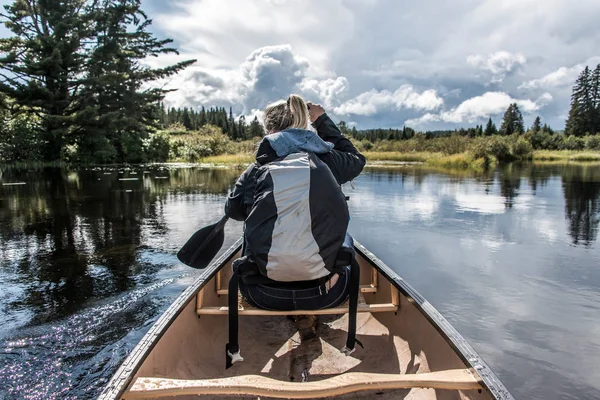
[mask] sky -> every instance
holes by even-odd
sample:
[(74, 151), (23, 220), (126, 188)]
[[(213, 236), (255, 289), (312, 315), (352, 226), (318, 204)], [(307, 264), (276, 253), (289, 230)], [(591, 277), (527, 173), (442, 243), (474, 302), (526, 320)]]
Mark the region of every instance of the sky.
[(151, 66), (165, 66), (177, 61), (197, 59), (196, 64), (161, 84), (178, 90), (166, 96), (166, 105), (178, 107), (232, 106), (234, 114), (257, 115), (268, 103), (296, 93), (323, 105), (335, 121), (343, 120), (358, 128), (401, 127), (406, 124), (419, 130), (448, 129), (485, 124), (489, 116), (499, 125), (504, 112), (512, 101), (519, 105), (528, 126), (538, 114), (555, 129), (564, 129), (573, 83), (586, 64), (593, 67), (600, 63), (600, 0), (422, 0), (418, 1), (378, 0), (142, 0), (143, 7), (153, 20), (152, 30), (160, 38), (171, 37), (181, 54), (148, 59)]

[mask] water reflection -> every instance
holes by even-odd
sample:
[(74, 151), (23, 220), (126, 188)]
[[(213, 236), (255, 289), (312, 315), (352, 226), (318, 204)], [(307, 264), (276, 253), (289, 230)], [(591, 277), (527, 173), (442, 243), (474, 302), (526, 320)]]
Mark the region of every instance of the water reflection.
[[(582, 399), (600, 395), (596, 364), (600, 351), (597, 319), (600, 301), (600, 271), (597, 266), (600, 249), (597, 244), (600, 215), (600, 166), (570, 166), (515, 164), (482, 174), (432, 171), (417, 167), (367, 169), (355, 182), (356, 188), (343, 188), (350, 197), (352, 234), (396, 270), (427, 297), (483, 355), (518, 398), (558, 398), (576, 392)], [(222, 214), (225, 195), (241, 171), (154, 166), (137, 168), (47, 169), (36, 171), (9, 170), (0, 172), (0, 183), (26, 183), (13, 186), (0, 186), (0, 287), (0, 384), (10, 395), (19, 390), (29, 398), (94, 397), (148, 327), (192, 278), (194, 272), (176, 262), (175, 252), (197, 228), (215, 222)], [(225, 230), (228, 243), (238, 238), (242, 225), (229, 222)], [(542, 388), (531, 397), (531, 387)]]
[(38, 323), (71, 314), (83, 305), (88, 298), (107, 296), (130, 289), (140, 283), (140, 276), (154, 273), (161, 266), (139, 260), (148, 234), (155, 240), (168, 234), (170, 229), (164, 218), (166, 205), (176, 197), (217, 195), (223, 197), (240, 171), (190, 168), (168, 169), (163, 167), (116, 169), (100, 168), (72, 171), (54, 168), (34, 172), (4, 171), (1, 182), (25, 182), (25, 185), (0, 187), (0, 247), (2, 284), (20, 288), (2, 300), (4, 311), (27, 310), (31, 315), (31, 322)]
[[(440, 310), (484, 357), (518, 398), (542, 399), (557, 398), (600, 398), (600, 380), (595, 368), (600, 352), (597, 317), (600, 310), (600, 271), (597, 267), (600, 251), (597, 240), (599, 211), (600, 166), (511, 165), (482, 176), (438, 173), (416, 169), (398, 171), (370, 170), (357, 181), (355, 191), (349, 190), (352, 220), (351, 229), (353, 235), (398, 272)], [(386, 179), (387, 174), (402, 178)]]

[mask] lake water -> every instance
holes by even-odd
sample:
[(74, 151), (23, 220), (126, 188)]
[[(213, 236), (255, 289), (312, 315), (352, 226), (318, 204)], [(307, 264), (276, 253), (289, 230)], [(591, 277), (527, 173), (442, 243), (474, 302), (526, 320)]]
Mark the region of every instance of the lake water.
[[(600, 279), (598, 233), (600, 221), (600, 166), (522, 166), (512, 165), (481, 175), (429, 171), (417, 166), (367, 169), (346, 192), (350, 197), (352, 235), (403, 276), (433, 304), (477, 350), (518, 399), (600, 399)], [(95, 398), (123, 359), (163, 311), (199, 273), (178, 263), (175, 253), (196, 229), (219, 220), (227, 192), (241, 171), (221, 169), (152, 166), (148, 167), (82, 169), (6, 170), (0, 174), (0, 380), (0, 398), (31, 399)], [(225, 248), (238, 238), (243, 225), (232, 221), (227, 224)]]

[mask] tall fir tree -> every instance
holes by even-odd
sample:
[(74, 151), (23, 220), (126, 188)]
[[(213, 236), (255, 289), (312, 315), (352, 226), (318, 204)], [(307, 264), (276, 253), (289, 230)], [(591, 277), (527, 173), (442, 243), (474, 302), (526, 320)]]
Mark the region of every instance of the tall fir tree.
[(484, 133), (485, 136), (490, 136), (495, 134), (498, 133), (497, 127), (496, 126), (493, 122), (491, 116), (488, 120)]
[(256, 115), (250, 124), (249, 129), (249, 134), (250, 138), (253, 138), (260, 137), (264, 136), (264, 129), (262, 125), (259, 121)]
[(599, 63), (592, 73), (591, 82), (592, 112), (592, 125), (590, 133), (595, 134), (600, 133), (600, 65)]
[(177, 52), (168, 46), (171, 40), (157, 40), (149, 31), (150, 21), (140, 8), (140, 0), (15, 0), (12, 4), (4, 7), (3, 22), (14, 33), (12, 37), (0, 39), (0, 62), (1, 74), (0, 91), (14, 99), (24, 113), (42, 118), (40, 137), (43, 143), (43, 160), (59, 159), (66, 145), (75, 144), (78, 154), (88, 161), (133, 161), (129, 157), (139, 158), (143, 138), (153, 129), (160, 126), (159, 103), (167, 91), (157, 88), (141, 89), (153, 81), (170, 76), (191, 64), (193, 59), (157, 70), (144, 65), (143, 60), (150, 56)]
[(541, 124), (541, 120), (540, 116), (537, 116), (534, 121), (533, 126), (532, 124), (531, 131), (535, 133), (536, 133), (540, 132), (542, 127)]
[(592, 133), (594, 130), (594, 122), (596, 111), (594, 105), (592, 82), (593, 80), (591, 70), (586, 66), (576, 81), (572, 91), (571, 102), (571, 106), (566, 124), (565, 131), (566, 135), (583, 136), (587, 133)]
[(247, 140), (248, 138), (246, 127), (246, 123), (245, 118), (242, 114), (238, 120), (238, 134), (241, 140)]
[(148, 30), (152, 22), (141, 9), (141, 0), (103, 0), (102, 12), (95, 20), (97, 43), (89, 59), (90, 70), (86, 80), (85, 91), (82, 101), (85, 107), (78, 117), (78, 123), (81, 127), (80, 148), (87, 149), (87, 157), (92, 158), (98, 153), (95, 147), (98, 143), (107, 144), (98, 140), (106, 138), (116, 152), (115, 162), (143, 162), (143, 141), (153, 129), (157, 128), (158, 104), (168, 91), (160, 88), (142, 89), (153, 81), (166, 78), (193, 64), (195, 60), (184, 61), (164, 68), (150, 68), (143, 61), (146, 57), (178, 52), (169, 46), (171, 39), (159, 40)]
[(501, 135), (523, 134), (524, 130), (524, 124), (522, 115), (516, 103), (511, 103), (505, 112), (500, 130)]
[(4, 6), (3, 23), (12, 33), (11, 37), (0, 39), (0, 63), (1, 73), (0, 92), (15, 100), (22, 112), (40, 117), (42, 122), (40, 136), (43, 142), (43, 159), (49, 161), (59, 159), (63, 146), (70, 143), (69, 133), (77, 110), (76, 100), (82, 87), (82, 78), (86, 70), (86, 60), (89, 50), (89, 43), (94, 37), (93, 20), (97, 14), (96, 1), (80, 0), (18, 0)]
[(193, 129), (192, 120), (190, 114), (187, 107), (186, 106), (183, 110), (182, 117), (182, 123), (187, 130), (191, 130)]

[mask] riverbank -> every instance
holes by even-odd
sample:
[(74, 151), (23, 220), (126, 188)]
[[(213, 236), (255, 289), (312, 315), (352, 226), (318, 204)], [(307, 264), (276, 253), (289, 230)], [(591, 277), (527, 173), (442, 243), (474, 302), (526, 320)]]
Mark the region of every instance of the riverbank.
[[(371, 167), (384, 166), (400, 166), (408, 164), (421, 164), (428, 167), (455, 170), (465, 170), (480, 171), (497, 166), (500, 162), (494, 157), (484, 157), (476, 158), (469, 152), (465, 152), (449, 155), (439, 152), (409, 152), (387, 151), (365, 151), (361, 153), (367, 158), (367, 166)], [(534, 150), (529, 161), (535, 163), (570, 164), (587, 164), (600, 163), (600, 151), (579, 151), (559, 150), (555, 151), (543, 150)], [(242, 169), (254, 161), (254, 154), (247, 152), (235, 154), (226, 154), (214, 156), (203, 157), (192, 163), (175, 161), (164, 163), (158, 163), (155, 165), (176, 165), (218, 167), (224, 167)], [(69, 163), (59, 162), (45, 163), (41, 162), (27, 163), (6, 164), (0, 165), (0, 169), (39, 169), (47, 167), (67, 167)], [(116, 166), (111, 163), (102, 166)]]

